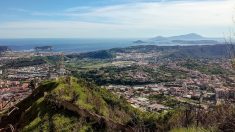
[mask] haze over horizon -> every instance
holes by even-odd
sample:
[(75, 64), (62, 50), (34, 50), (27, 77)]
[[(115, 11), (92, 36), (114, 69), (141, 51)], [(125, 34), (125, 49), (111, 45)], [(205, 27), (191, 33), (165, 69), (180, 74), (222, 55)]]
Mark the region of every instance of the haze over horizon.
[(164, 36), (172, 36), (190, 33), (196, 33), (208, 37), (223, 37), (223, 33), (227, 32), (233, 27), (233, 23), (232, 19), (234, 14), (234, 10), (235, 4), (234, 0), (154, 0), (103, 0), (99, 1), (93, 0), (84, 1), (80, 0), (73, 0), (69, 1), (63, 0), (42, 0), (38, 1), (22, 0), (9, 0), (7, 1), (1, 1), (0, 8), (0, 38), (151, 38), (159, 35)]

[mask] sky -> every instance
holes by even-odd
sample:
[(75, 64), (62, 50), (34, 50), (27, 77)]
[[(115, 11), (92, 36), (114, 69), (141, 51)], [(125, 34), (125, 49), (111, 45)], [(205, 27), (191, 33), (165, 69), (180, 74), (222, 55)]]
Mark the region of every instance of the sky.
[(0, 0), (0, 38), (148, 38), (160, 35), (165, 36), (169, 36), (190, 33), (196, 33), (210, 37), (221, 37), (228, 32), (233, 29), (235, 24), (233, 18), (235, 15), (235, 0)]

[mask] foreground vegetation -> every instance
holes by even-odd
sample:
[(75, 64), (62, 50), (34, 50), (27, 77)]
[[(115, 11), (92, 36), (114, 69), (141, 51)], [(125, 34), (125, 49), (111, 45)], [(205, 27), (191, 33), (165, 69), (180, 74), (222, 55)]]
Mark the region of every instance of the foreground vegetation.
[[(34, 92), (31, 96), (27, 98), (16, 106), (19, 107), (19, 111), (13, 112), (12, 116), (5, 116), (2, 114), (2, 120), (1, 127), (6, 127), (9, 123), (14, 124), (21, 131), (29, 132), (34, 131), (116, 131), (120, 130), (127, 131), (148, 130), (153, 131), (167, 131), (172, 130), (172, 132), (189, 131), (220, 131), (224, 130), (229, 131), (233, 128), (235, 128), (235, 110), (234, 106), (219, 106), (210, 108), (206, 111), (198, 108), (185, 105), (185, 107), (181, 107), (167, 112), (157, 113), (144, 112), (134, 108), (122, 98), (114, 95), (105, 89), (98, 87), (92, 83), (89, 83), (83, 80), (72, 77), (65, 77), (55, 81), (49, 81), (45, 82), (38, 88)], [(151, 97), (160, 99), (163, 97)]]
[[(156, 124), (154, 123), (157, 117), (156, 113), (148, 113), (142, 112), (132, 107), (122, 98), (120, 98), (107, 91), (106, 89), (100, 88), (91, 83), (88, 83), (85, 81), (71, 77), (67, 77), (65, 78), (61, 78), (56, 81), (51, 81), (43, 83), (39, 88), (37, 88), (31, 96), (27, 98), (17, 106), (20, 109), (21, 113), (13, 112), (14, 117), (4, 117), (3, 115), (4, 124), (0, 124), (3, 126), (9, 122), (12, 124), (16, 123), (17, 128), (23, 131), (83, 131), (107, 131), (112, 129), (116, 130), (121, 129), (140, 129), (146, 125), (150, 128), (154, 129)], [(64, 124), (67, 124), (65, 128)], [(12, 118), (14, 119), (12, 123)]]

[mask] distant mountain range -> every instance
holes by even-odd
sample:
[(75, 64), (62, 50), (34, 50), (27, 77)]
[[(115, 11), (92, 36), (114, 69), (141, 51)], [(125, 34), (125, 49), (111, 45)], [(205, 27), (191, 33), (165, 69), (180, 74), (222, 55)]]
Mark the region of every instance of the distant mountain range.
[(176, 36), (167, 37), (159, 36), (152, 38), (150, 39), (155, 41), (164, 40), (201, 40), (208, 39), (198, 34), (194, 33), (189, 33), (191, 34), (188, 34)]
[(218, 44), (223, 43), (222, 40), (224, 39), (220, 38), (212, 38), (204, 37), (198, 34), (194, 33), (190, 33), (188, 34), (176, 36), (165, 37), (163, 36), (156, 36), (156, 37), (145, 40), (139, 40), (132, 42), (135, 43), (146, 43), (150, 44), (165, 45), (199, 45)]
[(86, 58), (87, 59), (111, 59), (115, 58), (117, 54), (124, 53), (126, 54), (131, 53), (143, 53), (145, 54), (158, 53), (160, 54), (156, 57), (159, 59), (186, 59), (190, 58), (199, 59), (215, 59), (230, 58), (233, 53), (234, 55), (235, 51), (235, 48), (234, 50), (235, 45), (222, 44), (210, 45), (198, 45), (172, 46), (165, 46), (151, 45), (147, 45), (143, 44), (143, 45), (132, 46), (124, 48), (112, 48), (114, 49), (96, 51), (84, 53), (72, 54), (66, 56), (71, 59), (75, 58), (82, 59)]

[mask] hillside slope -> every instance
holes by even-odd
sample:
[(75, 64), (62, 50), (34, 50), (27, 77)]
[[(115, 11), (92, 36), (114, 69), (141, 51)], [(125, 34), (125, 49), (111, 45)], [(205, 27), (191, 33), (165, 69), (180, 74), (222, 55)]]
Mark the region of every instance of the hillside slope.
[[(200, 130), (207, 131), (227, 131), (234, 130), (235, 126), (235, 105), (224, 105), (218, 106), (205, 110), (200, 110), (200, 118), (196, 115), (197, 108), (190, 107), (182, 108), (164, 113), (158, 114), (154, 113), (142, 112), (130, 106), (125, 100), (114, 95), (105, 89), (97, 87), (91, 83), (71, 77), (65, 77), (67, 78), (62, 78), (56, 81), (49, 81), (45, 82), (33, 92), (33, 94), (15, 106), (19, 107), (8, 115), (7, 116), (8, 111), (2, 113), (0, 113), (0, 131), (9, 131), (36, 132), (40, 131), (45, 132), (71, 132), (69, 131), (90, 132), (92, 131), (99, 132), (127, 132), (146, 131), (155, 132), (153, 131), (163, 132), (172, 130), (176, 132), (185, 131), (196, 131)], [(197, 121), (199, 125), (197, 128)]]
[(110, 52), (114, 53), (112, 54), (121, 53), (134, 53), (132, 52), (139, 53), (154, 53), (158, 52), (162, 54), (158, 57), (169, 58), (173, 58), (171, 59), (180, 58), (194, 58), (198, 59), (199, 58), (228, 58), (233, 51), (234, 49), (234, 45), (216, 44), (218, 45), (202, 45), (182, 46), (165, 46), (149, 45), (145, 45), (133, 46), (125, 48), (120, 48), (110, 49)]
[(8, 116), (3, 114), (2, 119), (0, 124), (0, 128), (9, 128), (9, 124), (13, 124), (12, 125), (16, 130), (28, 132), (35, 131), (121, 131), (136, 131), (136, 129), (144, 129), (144, 125), (148, 124), (148, 129), (153, 131), (156, 127), (154, 121), (156, 118), (155, 114), (144, 113), (130, 106), (125, 100), (114, 95), (106, 90), (102, 88), (98, 88), (94, 85), (92, 83), (88, 83), (82, 80), (71, 77), (65, 77), (67, 78), (62, 78), (56, 81), (49, 81), (44, 83), (38, 88), (34, 91), (32, 95), (17, 105), (19, 109), (14, 111)]

